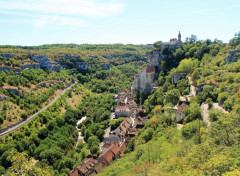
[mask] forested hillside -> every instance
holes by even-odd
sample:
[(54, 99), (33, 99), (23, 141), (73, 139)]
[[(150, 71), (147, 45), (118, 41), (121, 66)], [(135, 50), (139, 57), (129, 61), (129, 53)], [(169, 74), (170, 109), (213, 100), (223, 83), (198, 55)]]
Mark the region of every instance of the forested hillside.
[[(0, 102), (0, 126), (2, 129), (25, 119), (45, 106), (65, 88), (77, 81), (76, 85), (57, 100), (53, 105), (16, 131), (14, 131), (0, 138), (0, 174), (11, 175), (68, 175), (69, 171), (80, 164), (84, 158), (90, 154), (96, 156), (100, 154), (99, 145), (100, 141), (102, 141), (105, 130), (110, 124), (110, 117), (111, 113), (116, 103), (112, 97), (122, 89), (126, 89), (130, 88), (134, 76), (146, 63), (147, 58), (145, 54), (146, 46), (124, 45), (116, 44), (118, 45), (47, 45), (36, 47), (0, 46), (0, 53), (11, 53), (11, 59), (0, 55), (0, 61), (2, 64), (2, 68), (10, 68), (0, 72), (0, 94), (3, 98)], [(31, 53), (37, 55), (48, 55), (51, 61), (66, 63), (69, 67), (63, 68), (59, 71), (51, 71), (39, 68), (26, 68), (24, 67), (20, 70), (15, 70), (28, 62), (34, 63), (36, 61), (31, 60)], [(77, 62), (84, 62), (88, 63), (88, 69), (82, 70), (72, 66)], [(78, 121), (86, 117), (81, 125), (77, 126)], [(84, 143), (80, 140), (81, 136), (78, 132), (80, 128)], [(106, 63), (107, 67), (103, 67)]]
[[(240, 105), (239, 100), (239, 89), (240, 85), (239, 78), (239, 63), (240, 35), (238, 32), (228, 45), (217, 40), (213, 42), (211, 40), (201, 41), (197, 41), (195, 36), (188, 38), (181, 48), (176, 50), (172, 55), (178, 58), (180, 62), (176, 68), (169, 70), (165, 69), (160, 75), (158, 80), (159, 86), (150, 96), (141, 97), (143, 106), (149, 113), (149, 120), (145, 126), (130, 142), (126, 150), (127, 153), (120, 160), (116, 161), (102, 171), (99, 175), (105, 176), (106, 175), (155, 175), (225, 175), (240, 175), (239, 127), (240, 123), (239, 109)], [(184, 78), (177, 80), (177, 83), (173, 83), (174, 75), (184, 75)], [(176, 121), (180, 113), (184, 115), (184, 119), (180, 121)]]

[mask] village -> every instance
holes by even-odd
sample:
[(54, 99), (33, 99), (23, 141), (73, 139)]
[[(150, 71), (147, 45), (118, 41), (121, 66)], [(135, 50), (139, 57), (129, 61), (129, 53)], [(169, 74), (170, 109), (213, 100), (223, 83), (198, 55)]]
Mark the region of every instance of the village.
[(84, 175), (89, 176), (93, 176), (100, 172), (104, 167), (110, 165), (110, 163), (118, 159), (124, 155), (124, 152), (131, 138), (137, 134), (139, 130), (143, 128), (146, 122), (148, 121), (146, 112), (133, 100), (133, 90), (132, 88), (129, 90), (121, 90), (118, 95), (114, 95), (117, 105), (114, 112), (111, 117), (112, 120), (116, 120), (121, 117), (125, 118), (123, 122), (119, 126), (119, 127), (113, 130), (106, 130), (108, 134), (105, 134), (105, 137), (100, 145), (101, 149), (101, 153), (99, 157), (89, 156), (83, 160), (82, 164), (73, 169), (69, 174), (72, 176), (82, 176)]

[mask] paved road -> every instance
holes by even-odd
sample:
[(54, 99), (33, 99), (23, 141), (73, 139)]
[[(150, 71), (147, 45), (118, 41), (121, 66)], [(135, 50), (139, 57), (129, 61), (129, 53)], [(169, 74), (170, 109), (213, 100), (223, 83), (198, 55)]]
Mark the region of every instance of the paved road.
[(206, 122), (209, 127), (211, 124), (210, 120), (209, 119), (209, 115), (208, 110), (209, 112), (208, 108), (208, 104), (204, 103), (201, 105), (201, 108), (203, 120), (204, 121)]
[(35, 117), (40, 113), (44, 111), (49, 107), (55, 103), (55, 102), (60, 96), (65, 94), (67, 90), (71, 89), (71, 88), (77, 84), (77, 82), (74, 83), (74, 84), (65, 89), (57, 96), (47, 105), (39, 111), (33, 115), (29, 117), (24, 121), (13, 127), (10, 127), (8, 130), (1, 133), (0, 132), (0, 136), (6, 135), (7, 134), (17, 129), (31, 120)]

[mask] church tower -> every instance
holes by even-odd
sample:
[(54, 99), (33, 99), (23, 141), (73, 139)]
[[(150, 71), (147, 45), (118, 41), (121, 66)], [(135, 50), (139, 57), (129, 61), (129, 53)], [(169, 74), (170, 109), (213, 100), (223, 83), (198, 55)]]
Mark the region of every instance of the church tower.
[(182, 47), (181, 34), (179, 30), (178, 39), (178, 47), (181, 48)]
[(181, 35), (180, 30), (178, 36), (178, 41), (182, 42), (181, 41)]

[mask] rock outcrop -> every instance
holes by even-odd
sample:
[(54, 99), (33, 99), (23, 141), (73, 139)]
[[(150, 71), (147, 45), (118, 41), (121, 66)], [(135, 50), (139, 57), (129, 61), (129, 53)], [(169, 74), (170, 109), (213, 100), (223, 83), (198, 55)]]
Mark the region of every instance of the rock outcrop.
[(14, 55), (7, 53), (0, 53), (0, 56), (5, 57), (3, 58), (9, 59), (14, 57)]
[(108, 64), (104, 64), (102, 65), (104, 70), (106, 70), (110, 69), (110, 65)]
[(76, 62), (75, 67), (75, 68), (79, 70), (83, 70), (87, 71), (88, 69), (88, 63), (86, 62)]
[(239, 60), (240, 56), (240, 50), (233, 50), (229, 52), (229, 56), (227, 56), (225, 63), (228, 64), (232, 63), (233, 62), (237, 62)]
[(21, 65), (21, 67), (20, 65), (21, 69), (31, 68), (35, 69), (39, 69), (40, 68), (40, 64), (29, 64), (25, 65)]

